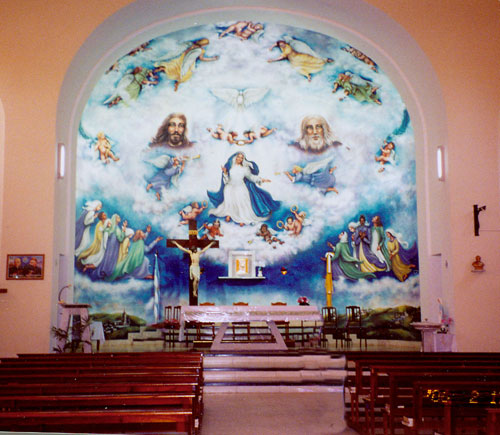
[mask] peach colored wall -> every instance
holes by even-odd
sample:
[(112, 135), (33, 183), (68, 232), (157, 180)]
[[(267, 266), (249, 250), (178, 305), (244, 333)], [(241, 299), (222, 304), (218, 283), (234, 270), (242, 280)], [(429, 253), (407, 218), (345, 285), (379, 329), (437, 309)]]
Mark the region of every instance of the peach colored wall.
[[(500, 319), (500, 232), (482, 232), (478, 238), (473, 235), (472, 204), (487, 205), (487, 210), (480, 215), (481, 228), (500, 230), (498, 167), (499, 132), (498, 123), (500, 96), (498, 61), (500, 54), (500, 3), (496, 0), (483, 0), (475, 2), (458, 2), (454, 0), (444, 0), (436, 2), (430, 0), (403, 2), (396, 0), (370, 0), (371, 4), (379, 8), (401, 24), (416, 40), (430, 60), (439, 78), (447, 109), (448, 157), (448, 173), (447, 180), (451, 220), (449, 225), (452, 229), (448, 262), (453, 269), (450, 273), (444, 272), (451, 280), (445, 284), (450, 295), (454, 300), (454, 317), (456, 321), (457, 344), (461, 351), (500, 351), (500, 339), (495, 326)], [(472, 274), (470, 265), (475, 255), (481, 255), (486, 265), (486, 273)]]
[[(5, 131), (2, 208), (0, 215), (0, 288), (8, 288), (8, 294), (0, 294), (0, 357), (21, 352), (48, 352), (53, 295), (54, 237), (54, 208), (57, 197), (54, 191), (57, 102), (67, 69), (80, 47), (96, 27), (116, 11), (132, 1), (128, 0), (98, 1), (22, 0), (17, 2), (3, 2), (1, 7), (0, 45), (4, 61), (0, 73), (0, 97), (5, 113)], [(450, 236), (440, 237), (441, 227), (435, 226), (430, 251), (443, 254), (443, 292), (454, 304), (458, 350), (500, 351), (500, 341), (494, 327), (498, 320), (500, 257), (499, 250), (500, 232), (484, 232), (479, 238), (472, 235), (472, 204), (487, 205), (487, 211), (480, 214), (483, 229), (500, 229), (498, 167), (498, 116), (500, 96), (498, 62), (500, 51), (500, 2), (493, 0), (471, 2), (416, 0), (368, 0), (375, 6), (398, 22), (420, 45), (437, 73), (445, 101), (447, 121), (447, 182), (439, 185), (430, 179), (430, 221), (438, 221), (440, 216), (450, 214)], [(45, 253), (47, 265), (45, 281), (5, 281), (6, 253)], [(487, 271), (482, 274), (471, 274), (470, 265), (475, 254), (483, 256)], [(425, 304), (432, 304), (434, 296), (423, 289)], [(444, 192), (448, 201), (441, 200)]]
[[(0, 294), (0, 355), (10, 355), (19, 352), (45, 352), (49, 350), (49, 335), (52, 305), (51, 307), (54, 221), (55, 129), (57, 101), (67, 68), (79, 48), (95, 27), (118, 9), (131, 1), (115, 0), (108, 2), (96, 0), (68, 2), (61, 0), (47, 2), (43, 0), (22, 0), (17, 2), (2, 2), (0, 9), (2, 24), (0, 31), (0, 43), (3, 61), (0, 73), (0, 96), (5, 112), (5, 157), (2, 174), (3, 182), (1, 247), (0, 254), (0, 288), (8, 288), (8, 294)], [(44, 281), (5, 281), (6, 257), (7, 253), (44, 253), (46, 257), (46, 274)]]

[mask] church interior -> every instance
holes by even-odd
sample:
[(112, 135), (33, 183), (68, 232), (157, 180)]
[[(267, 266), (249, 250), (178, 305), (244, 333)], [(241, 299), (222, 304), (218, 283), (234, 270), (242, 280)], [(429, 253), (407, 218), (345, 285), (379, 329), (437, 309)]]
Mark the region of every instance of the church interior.
[(1, 4), (3, 65), (0, 81), (0, 430), (82, 433), (165, 433), (239, 434), (406, 433), (497, 433), (500, 340), (496, 331), (499, 297), (500, 187), (500, 71), (499, 1), (361, 0), (186, 1), (126, 0), (101, 1), (24, 0)]

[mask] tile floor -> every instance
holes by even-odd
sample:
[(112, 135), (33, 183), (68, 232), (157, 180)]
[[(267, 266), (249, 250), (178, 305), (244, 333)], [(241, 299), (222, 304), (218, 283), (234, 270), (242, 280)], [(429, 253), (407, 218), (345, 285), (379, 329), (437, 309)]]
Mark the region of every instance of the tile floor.
[[(334, 387), (311, 389), (307, 392), (299, 386), (284, 386), (279, 388), (263, 386), (257, 387), (238, 387), (236, 393), (234, 389), (224, 390), (213, 388), (213, 391), (207, 386), (204, 396), (205, 404), (205, 413), (202, 425), (201, 435), (315, 435), (356, 434), (357, 432), (347, 427), (344, 418), (344, 403), (342, 387)], [(177, 345), (173, 348), (164, 347), (163, 342), (138, 342), (132, 343), (126, 340), (102, 342), (100, 352), (131, 352), (185, 350), (185, 346)], [(386, 350), (419, 351), (421, 347), (421, 342), (415, 342), (384, 340), (368, 340), (368, 350)], [(344, 349), (335, 347), (335, 342), (330, 342), (327, 350), (340, 352)], [(359, 340), (353, 340), (351, 350), (361, 350)]]
[(205, 412), (200, 435), (322, 435), (345, 434), (358, 434), (346, 426), (343, 415), (343, 406), (342, 387), (337, 387), (336, 391), (320, 392), (250, 392), (205, 394)]

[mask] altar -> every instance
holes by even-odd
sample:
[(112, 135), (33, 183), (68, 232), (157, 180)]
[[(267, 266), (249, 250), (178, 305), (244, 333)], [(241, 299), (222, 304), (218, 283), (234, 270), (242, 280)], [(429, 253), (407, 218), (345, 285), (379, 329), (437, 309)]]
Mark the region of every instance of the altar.
[[(280, 321), (288, 322), (293, 321), (312, 321), (322, 323), (322, 317), (317, 307), (313, 306), (181, 306), (180, 320), (179, 341), (184, 341), (185, 322), (215, 323), (221, 323), (210, 350), (221, 351), (244, 350), (288, 350), (285, 342), (275, 322)], [(253, 343), (250, 341), (247, 343), (224, 343), (223, 339), (228, 326), (231, 322), (265, 322), (268, 326), (275, 341), (271, 343)]]

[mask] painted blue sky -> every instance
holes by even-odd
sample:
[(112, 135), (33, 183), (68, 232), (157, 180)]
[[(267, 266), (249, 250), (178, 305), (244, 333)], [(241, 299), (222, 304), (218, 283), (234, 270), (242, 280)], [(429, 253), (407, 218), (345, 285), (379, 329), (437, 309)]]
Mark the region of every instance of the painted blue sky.
[[(282, 206), (267, 222), (284, 243), (270, 245), (255, 234), (259, 226), (221, 222), (220, 248), (207, 251), (202, 258), (203, 273), (199, 301), (209, 300), (228, 305), (239, 300), (266, 305), (278, 299), (295, 305), (298, 296), (305, 295), (319, 306), (325, 305), (324, 282), (325, 264), (321, 259), (327, 250), (326, 241), (337, 242), (339, 233), (364, 213), (369, 222), (374, 215), (380, 215), (385, 228), (394, 228), (410, 245), (417, 240), (415, 168), (415, 144), (411, 122), (398, 132), (405, 118), (405, 105), (386, 74), (377, 72), (341, 48), (348, 45), (331, 37), (301, 29), (266, 22), (261, 37), (242, 41), (231, 34), (219, 40), (220, 29), (232, 23), (219, 23), (182, 30), (153, 40), (146, 51), (119, 59), (118, 68), (104, 75), (94, 89), (82, 116), (81, 125), (85, 136), (78, 137), (77, 189), (76, 198), (78, 216), (85, 201), (100, 199), (107, 214), (119, 213), (134, 230), (152, 224), (154, 237), (187, 238), (187, 226), (179, 224), (179, 211), (191, 201), (208, 201), (207, 190), (219, 190), (222, 166), (231, 154), (241, 151), (259, 166), (261, 176), (272, 181), (263, 186)], [(152, 68), (159, 60), (173, 57), (185, 47), (184, 42), (208, 37), (205, 57), (220, 56), (215, 62), (198, 62), (191, 79), (181, 84), (175, 93), (173, 83), (162, 74), (156, 86), (144, 86), (137, 99), (108, 108), (103, 102), (113, 94), (122, 76), (137, 66)], [(171, 112), (182, 112), (187, 116), (188, 138), (196, 143), (181, 153), (190, 157), (177, 185), (164, 192), (160, 201), (146, 189), (147, 180), (156, 172), (152, 160), (163, 151), (148, 152), (148, 145), (165, 118)], [(124, 311), (152, 320), (152, 282), (142, 280), (126, 280), (110, 283), (94, 282), (75, 269), (75, 284), (78, 300), (92, 303), (94, 311)], [(419, 306), (418, 274), (414, 273), (406, 282), (400, 282), (390, 273), (382, 273), (376, 280), (356, 282), (336, 281), (333, 304), (340, 308), (352, 303), (369, 308), (407, 304)], [(162, 279), (162, 301), (164, 305), (187, 304), (188, 262), (178, 250), (166, 248), (163, 240), (158, 246)], [(334, 59), (308, 81), (287, 61), (267, 62), (280, 56), (279, 48), (270, 49), (276, 41), (290, 36), (304, 42), (322, 57)], [(290, 145), (299, 138), (301, 119), (310, 114), (319, 114), (326, 119), (341, 145), (320, 156), (308, 154)], [(322, 159), (327, 155), (334, 160), (337, 193), (323, 193), (305, 184), (292, 184), (284, 174), (295, 166)], [(241, 286), (221, 282), (217, 277), (227, 274), (228, 251), (254, 250), (267, 278), (263, 283)], [(375, 85), (382, 104), (363, 103), (332, 89), (338, 74), (348, 71), (360, 82)], [(212, 138), (206, 128), (214, 128), (218, 123), (235, 130), (242, 136), (244, 128), (264, 125), (277, 131), (243, 147)], [(241, 112), (215, 96), (220, 88), (243, 89), (254, 88), (267, 89), (265, 96)], [(300, 237), (292, 237), (277, 228), (276, 221), (285, 219), (294, 205), (308, 214)], [(109, 137), (119, 161), (105, 165), (100, 161), (91, 141), (101, 130)], [(396, 143), (396, 159), (381, 172), (375, 158), (388, 137)], [(214, 222), (205, 210), (197, 222)], [(289, 272), (285, 277), (278, 271), (285, 266)]]

